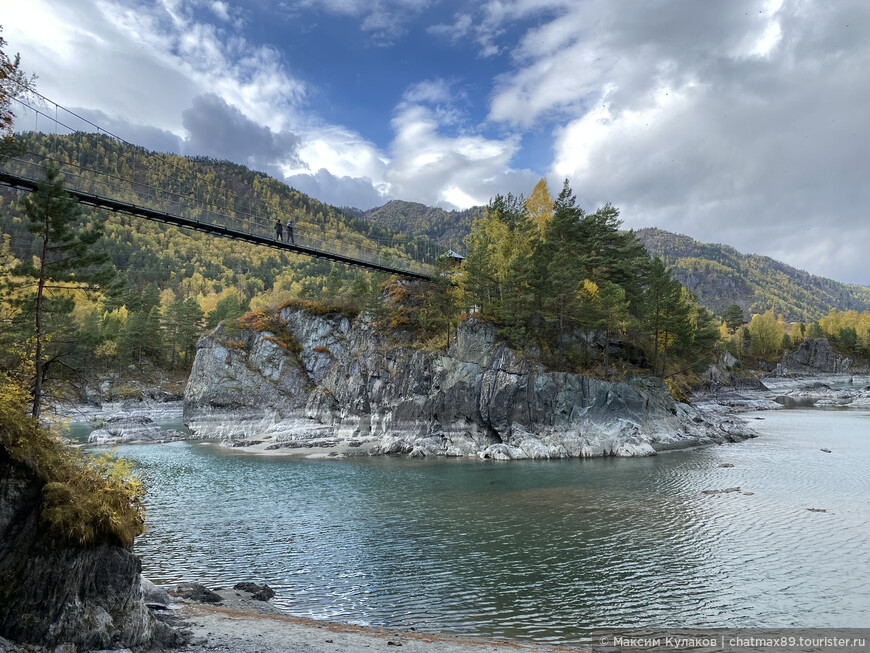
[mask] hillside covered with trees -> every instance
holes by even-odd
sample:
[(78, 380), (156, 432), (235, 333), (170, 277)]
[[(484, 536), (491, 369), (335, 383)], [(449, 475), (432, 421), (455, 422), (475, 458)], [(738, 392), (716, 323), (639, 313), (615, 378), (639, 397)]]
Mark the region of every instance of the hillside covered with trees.
[(832, 309), (864, 311), (870, 310), (870, 288), (842, 283), (807, 273), (765, 256), (742, 254), (728, 245), (700, 243), (688, 237), (657, 229), (643, 229), (635, 232), (651, 254), (660, 257), (673, 271), (676, 278), (690, 289), (706, 307), (720, 315), (730, 304), (737, 304), (749, 315), (770, 310), (775, 314), (782, 314), (786, 320), (800, 322), (813, 322), (827, 315)]
[(471, 230), (474, 221), (484, 214), (486, 207), (478, 206), (461, 211), (450, 211), (413, 202), (394, 200), (382, 206), (365, 211), (356, 211), (355, 214), (377, 226), (385, 228), (414, 237), (424, 236), (444, 246), (458, 251), (462, 248), (464, 239)]
[[(52, 337), (46, 341), (47, 381), (54, 376), (126, 372), (132, 366), (143, 369), (153, 366), (183, 372), (191, 364), (197, 339), (220, 320), (236, 317), (251, 309), (276, 305), (293, 298), (341, 299), (360, 306), (381, 293), (382, 278), (356, 268), (273, 249), (184, 230), (139, 218), (76, 205), (78, 212), (68, 220), (78, 234), (97, 228), (101, 236), (93, 241), (94, 254), (104, 257), (116, 274), (114, 280), (89, 293), (71, 278), (46, 287), (44, 328)], [(114, 199), (135, 202), (142, 195), (136, 186), (161, 190), (157, 202), (185, 193), (199, 200), (196, 210), (250, 215), (254, 210), (263, 212), (262, 229), (271, 235), (274, 216), (294, 220), (297, 237), (326, 239), (341, 252), (374, 251), (386, 263), (437, 252), (439, 248), (425, 239), (411, 239), (317, 201), (265, 175), (228, 162), (150, 152), (93, 134), (78, 133), (65, 136), (35, 134), (17, 135), (15, 146), (127, 180), (128, 190), (122, 185), (111, 188)], [(43, 253), (45, 232), (25, 214), (28, 194), (0, 186), (0, 303), (5, 351), (30, 340), (35, 299), (31, 261), (37, 262)], [(53, 242), (44, 263), (50, 267), (65, 257)], [(12, 159), (6, 167), (21, 165)], [(85, 274), (86, 265), (74, 273)], [(107, 192), (96, 186), (92, 192)]]

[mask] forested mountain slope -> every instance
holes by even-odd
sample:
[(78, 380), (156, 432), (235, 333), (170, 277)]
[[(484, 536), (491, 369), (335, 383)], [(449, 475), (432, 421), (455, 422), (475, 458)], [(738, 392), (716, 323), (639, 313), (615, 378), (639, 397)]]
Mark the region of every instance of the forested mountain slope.
[[(365, 212), (332, 207), (307, 196), (263, 174), (229, 162), (156, 153), (118, 143), (106, 137), (78, 133), (65, 136), (27, 134), (31, 149), (67, 158), (84, 165), (168, 191), (191, 189), (206, 209), (223, 210), (247, 201), (258, 205), (262, 211), (295, 219), (297, 234), (338, 239), (345, 247), (380, 248), (386, 258), (398, 258), (433, 249), (432, 239), (443, 246), (457, 248), (486, 207), (451, 212), (411, 202), (395, 201)], [(140, 219), (95, 212), (96, 219), (105, 220), (106, 248), (129, 286), (140, 288), (151, 282), (165, 295), (162, 303), (193, 296), (207, 314), (228, 292), (235, 291), (243, 305), (277, 303), (291, 296), (334, 294), (349, 290), (352, 281), (361, 275), (359, 270), (251, 245), (180, 230)], [(810, 322), (826, 315), (830, 309), (870, 311), (870, 289), (817, 277), (764, 256), (744, 255), (727, 246), (703, 243), (658, 229), (642, 229), (636, 234), (652, 254), (660, 255), (704, 305), (719, 314), (732, 302), (742, 306), (747, 315), (772, 309), (789, 320)], [(0, 231), (8, 236), (11, 253), (20, 259), (33, 254), (34, 241), (17, 216), (18, 193), (0, 188)], [(404, 242), (395, 243), (396, 234), (404, 234)]]
[(688, 237), (657, 229), (642, 229), (635, 233), (651, 254), (661, 256), (665, 263), (673, 268), (676, 277), (694, 293), (703, 305), (719, 314), (732, 303), (739, 304), (747, 315), (773, 309), (773, 313), (782, 313), (787, 321), (813, 322), (828, 314), (830, 309), (863, 311), (870, 310), (870, 288), (842, 283), (813, 275), (765, 256), (742, 254), (728, 245), (700, 243)]
[(394, 200), (384, 205), (361, 213), (359, 215), (377, 226), (394, 230), (412, 236), (424, 236), (433, 240), (446, 247), (457, 249), (462, 247), (463, 239), (470, 231), (474, 220), (483, 215), (487, 207), (477, 206), (461, 211), (447, 211), (441, 208), (429, 207), (419, 203)]
[[(92, 134), (77, 133), (64, 136), (24, 134), (30, 150), (43, 153), (128, 180), (131, 194), (135, 187), (147, 187), (194, 198), (202, 212), (260, 211), (264, 233), (271, 234), (274, 217), (293, 218), (297, 237), (335, 240), (345, 253), (352, 254), (356, 248), (381, 252), (385, 261), (417, 256), (422, 251), (437, 251), (437, 247), (424, 239), (412, 239), (322, 203), (266, 175), (229, 162), (151, 152)], [(148, 282), (179, 297), (195, 297), (207, 313), (229, 289), (234, 289), (243, 303), (261, 304), (283, 300), (284, 296), (319, 295), (330, 282), (335, 292), (363, 273), (354, 268), (180, 229), (134, 217), (89, 209), (92, 220), (103, 221), (107, 238), (103, 245), (129, 286), (141, 288)], [(10, 252), (19, 259), (34, 255), (35, 240), (26, 230), (18, 212), (19, 193), (0, 186), (0, 232), (8, 236)], [(92, 190), (122, 201), (136, 201), (134, 196), (124, 196), (124, 183), (120, 193), (115, 185), (109, 190)]]

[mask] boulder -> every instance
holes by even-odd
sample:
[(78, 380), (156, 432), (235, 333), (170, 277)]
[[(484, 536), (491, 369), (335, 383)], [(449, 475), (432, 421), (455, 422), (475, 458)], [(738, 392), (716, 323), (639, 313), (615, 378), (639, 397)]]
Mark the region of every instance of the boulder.
[(198, 583), (185, 583), (177, 586), (171, 595), (199, 603), (219, 604), (224, 600), (219, 594), (209, 589), (205, 585)]
[(233, 588), (235, 590), (247, 592), (251, 594), (254, 600), (267, 601), (275, 596), (275, 592), (266, 584), (259, 584), (251, 582), (241, 582), (235, 584)]
[(176, 438), (166, 432), (149, 417), (120, 414), (109, 418), (105, 423), (103, 427), (95, 430), (89, 435), (88, 442), (92, 444), (115, 444), (137, 442), (153, 442)]

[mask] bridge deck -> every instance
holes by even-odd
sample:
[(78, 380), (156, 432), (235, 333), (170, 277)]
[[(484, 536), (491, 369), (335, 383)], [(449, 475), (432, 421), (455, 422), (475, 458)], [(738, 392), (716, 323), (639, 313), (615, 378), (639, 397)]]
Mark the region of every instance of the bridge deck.
[[(79, 202), (84, 205), (107, 209), (115, 212), (173, 225), (218, 236), (324, 259), (415, 279), (430, 280), (432, 276), (419, 272), (415, 272), (393, 266), (357, 259), (344, 255), (311, 247), (283, 242), (261, 234), (233, 229), (228, 227), (152, 209), (73, 189), (67, 188), (67, 192)], [(34, 191), (37, 187), (37, 180), (0, 171), (0, 184), (27, 191)]]

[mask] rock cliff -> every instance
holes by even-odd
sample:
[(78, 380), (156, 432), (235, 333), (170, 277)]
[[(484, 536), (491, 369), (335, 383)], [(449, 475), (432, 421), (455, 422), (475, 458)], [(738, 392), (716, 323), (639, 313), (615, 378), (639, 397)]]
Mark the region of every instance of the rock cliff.
[(834, 353), (827, 338), (818, 338), (816, 339), (805, 339), (794, 352), (784, 354), (781, 362), (777, 367), (776, 373), (780, 375), (794, 375), (828, 373), (839, 373), (846, 372), (850, 366), (850, 360)]
[(412, 455), (478, 456), (505, 459), (652, 455), (658, 447), (738, 440), (752, 435), (742, 423), (703, 413), (686, 404), (674, 402), (662, 382), (637, 376), (628, 383), (603, 381), (575, 374), (549, 371), (498, 341), (494, 326), (473, 318), (461, 324), (449, 351), (427, 351), (393, 344), (364, 317), (353, 320), (338, 314), (320, 315), (287, 307), (278, 315), (285, 333), (248, 331), (229, 339), (221, 327), (201, 339), (184, 398), (184, 420), (197, 435), (232, 439), (257, 438), (274, 442), (268, 449), (345, 442), (368, 444), (370, 453), (406, 453)]
[(52, 647), (62, 644), (73, 644), (85, 650), (115, 648), (170, 643), (175, 637), (167, 626), (155, 620), (144, 604), (140, 587), (140, 562), (130, 548), (108, 544), (84, 547), (77, 547), (51, 537), (40, 523), (40, 508), (44, 483), (27, 467), (12, 460), (0, 446), (0, 638)]

